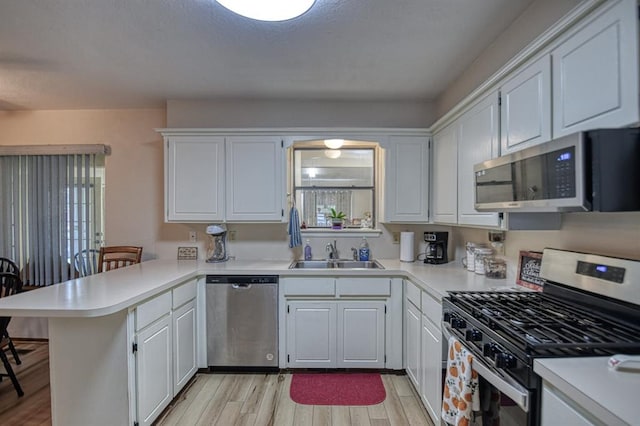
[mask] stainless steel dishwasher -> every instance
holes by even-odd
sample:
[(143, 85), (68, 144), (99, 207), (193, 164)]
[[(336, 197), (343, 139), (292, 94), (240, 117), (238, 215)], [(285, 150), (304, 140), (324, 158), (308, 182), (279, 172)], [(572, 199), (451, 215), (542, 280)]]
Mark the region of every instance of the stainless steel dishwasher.
[(248, 276), (242, 275), (225, 276), (207, 275), (206, 281), (207, 360), (209, 368), (235, 368), (248, 367), (253, 368), (278, 367), (278, 276)]

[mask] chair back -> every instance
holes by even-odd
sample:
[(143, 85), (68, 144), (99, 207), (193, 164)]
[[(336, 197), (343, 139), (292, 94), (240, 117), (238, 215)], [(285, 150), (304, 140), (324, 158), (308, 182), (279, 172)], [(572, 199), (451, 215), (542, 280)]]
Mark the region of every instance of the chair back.
[(96, 249), (85, 249), (75, 254), (74, 259), (74, 266), (80, 277), (88, 276), (94, 274), (98, 272), (98, 260), (100, 251)]
[(141, 262), (142, 247), (132, 246), (112, 246), (108, 247), (101, 247), (100, 250), (98, 262), (98, 272), (103, 272), (139, 263)]
[(20, 271), (16, 263), (11, 260), (11, 259), (3, 257), (0, 257), (0, 273), (6, 272), (14, 274), (19, 276), (20, 275)]
[(7, 297), (19, 293), (22, 289), (22, 281), (18, 275), (13, 273), (5, 272), (0, 272), (0, 297)]

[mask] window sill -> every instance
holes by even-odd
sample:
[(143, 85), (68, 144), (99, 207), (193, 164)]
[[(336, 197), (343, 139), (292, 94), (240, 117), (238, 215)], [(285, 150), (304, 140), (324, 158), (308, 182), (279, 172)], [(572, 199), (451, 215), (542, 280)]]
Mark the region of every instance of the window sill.
[(301, 233), (303, 237), (355, 237), (359, 238), (366, 237), (378, 237), (382, 234), (382, 230), (378, 229), (343, 229), (337, 230), (326, 228), (328, 229), (315, 228), (313, 229), (301, 229)]

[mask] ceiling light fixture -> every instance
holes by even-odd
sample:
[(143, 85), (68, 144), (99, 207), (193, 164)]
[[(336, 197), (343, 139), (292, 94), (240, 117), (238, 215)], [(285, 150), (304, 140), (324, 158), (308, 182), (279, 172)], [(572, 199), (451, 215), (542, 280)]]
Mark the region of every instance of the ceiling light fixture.
[(337, 150), (329, 149), (328, 150), (324, 150), (324, 155), (329, 158), (332, 159), (336, 159), (340, 157), (341, 155), (341, 151)]
[(307, 12), (315, 2), (315, 0), (216, 0), (224, 7), (242, 16), (257, 20), (266, 21), (283, 21), (295, 18)]
[(324, 140), (324, 145), (331, 149), (338, 149), (342, 147), (344, 143), (344, 139), (326, 139), (328, 140)]

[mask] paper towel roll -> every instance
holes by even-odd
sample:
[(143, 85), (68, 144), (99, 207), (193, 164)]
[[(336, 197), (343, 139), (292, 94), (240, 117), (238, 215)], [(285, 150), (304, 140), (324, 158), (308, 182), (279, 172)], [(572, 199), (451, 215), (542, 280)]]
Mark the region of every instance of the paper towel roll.
[(400, 241), (400, 261), (405, 262), (414, 262), (415, 258), (414, 257), (414, 232), (401, 232)]

